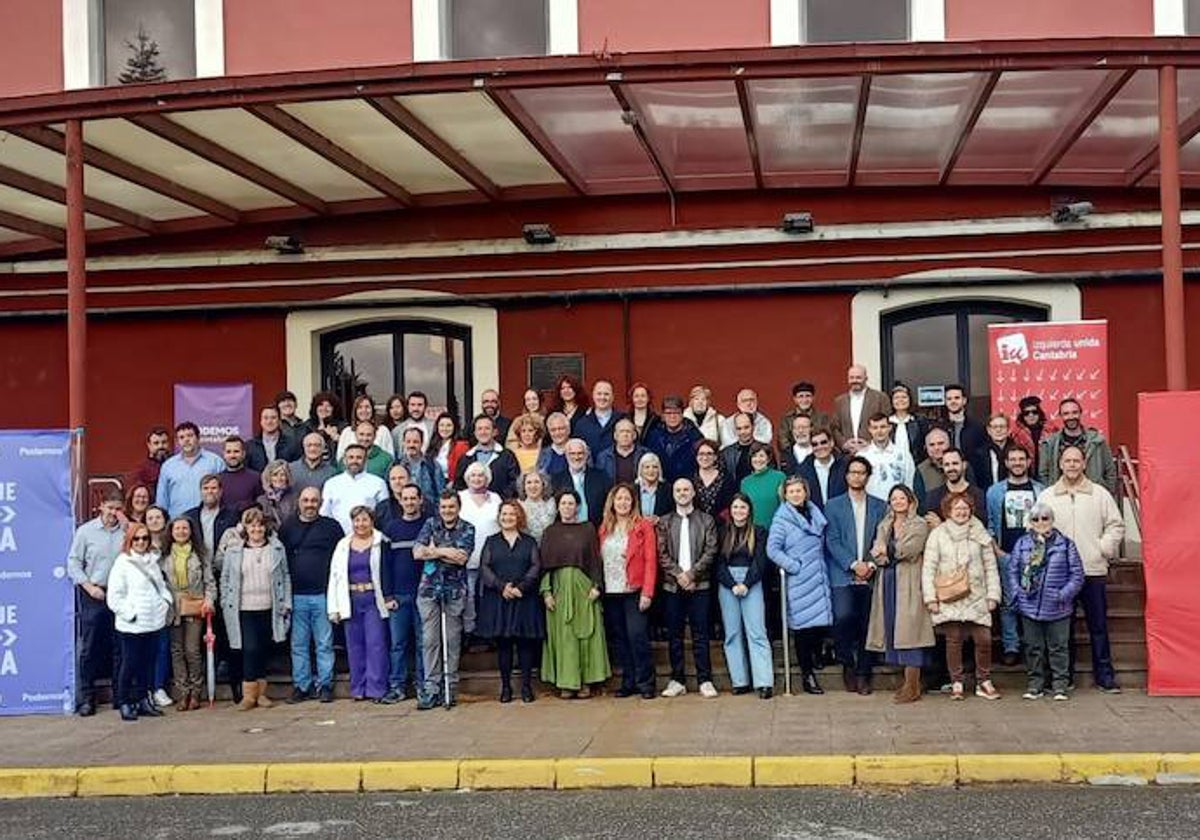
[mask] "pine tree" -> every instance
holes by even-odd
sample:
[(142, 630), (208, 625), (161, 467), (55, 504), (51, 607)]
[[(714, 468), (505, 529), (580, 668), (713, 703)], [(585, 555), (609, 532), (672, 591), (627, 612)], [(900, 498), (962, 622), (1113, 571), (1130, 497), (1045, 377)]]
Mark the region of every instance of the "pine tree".
[(135, 44), (127, 40), (125, 44), (131, 54), (127, 59), (125, 68), (118, 77), (120, 84), (148, 83), (167, 81), (167, 72), (159, 62), (160, 49), (158, 45), (146, 32), (143, 26), (140, 22)]

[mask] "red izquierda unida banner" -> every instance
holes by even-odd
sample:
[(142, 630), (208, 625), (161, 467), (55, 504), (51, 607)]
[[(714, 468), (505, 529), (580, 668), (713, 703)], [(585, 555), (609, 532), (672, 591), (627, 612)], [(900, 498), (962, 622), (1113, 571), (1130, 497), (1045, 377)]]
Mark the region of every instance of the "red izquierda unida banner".
[(1048, 417), (1056, 417), (1060, 401), (1068, 397), (1077, 398), (1082, 408), (1084, 425), (1095, 428), (1109, 437), (1107, 334), (1107, 320), (1017, 323), (989, 325), (989, 368), (992, 410), (1013, 417), (1018, 413), (1020, 400), (1027, 396), (1038, 396)]

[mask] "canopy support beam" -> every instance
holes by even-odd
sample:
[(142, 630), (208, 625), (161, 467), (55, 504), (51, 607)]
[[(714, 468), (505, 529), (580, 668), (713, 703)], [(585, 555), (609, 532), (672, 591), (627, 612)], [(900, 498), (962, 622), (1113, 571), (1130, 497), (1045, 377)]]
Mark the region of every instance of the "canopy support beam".
[(66, 122), (65, 149), (66, 182), (65, 191), (67, 223), (66, 231), (67, 277), (68, 426), (79, 435), (77, 459), (80, 469), (75, 481), (81, 482), (86, 473), (83, 447), (85, 439), (81, 433), (86, 427), (87, 337), (86, 280), (86, 242), (83, 137), (81, 120), (71, 119)]
[(1179, 137), (1177, 68), (1169, 65), (1160, 68), (1158, 82), (1160, 170), (1160, 202), (1162, 222), (1164, 335), (1165, 341), (1167, 384), (1168, 390), (1187, 390), (1186, 330), (1181, 218), (1180, 149)]

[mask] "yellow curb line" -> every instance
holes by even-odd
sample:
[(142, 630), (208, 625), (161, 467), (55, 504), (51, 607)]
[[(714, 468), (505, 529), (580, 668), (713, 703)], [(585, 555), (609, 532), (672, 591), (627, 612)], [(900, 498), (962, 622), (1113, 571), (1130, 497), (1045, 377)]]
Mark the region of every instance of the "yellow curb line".
[(1200, 784), (1200, 753), (1038, 753), (1030, 754), (824, 755), (774, 756), (673, 756), (616, 758), (446, 759), (361, 762), (269, 763), (22, 768), (0, 768), (0, 799), (124, 796), (499, 789), (581, 789), (675, 787), (857, 787), (977, 785), (991, 783)]

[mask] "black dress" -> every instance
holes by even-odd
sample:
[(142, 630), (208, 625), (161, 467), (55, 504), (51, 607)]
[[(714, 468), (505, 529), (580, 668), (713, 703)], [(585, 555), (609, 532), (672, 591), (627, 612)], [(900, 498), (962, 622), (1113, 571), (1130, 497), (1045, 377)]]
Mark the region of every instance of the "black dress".
[[(475, 634), (484, 638), (501, 638), (544, 639), (546, 634), (544, 608), (538, 593), (538, 581), (541, 570), (537, 543), (530, 535), (522, 533), (511, 546), (502, 534), (498, 533), (488, 537), (482, 550), (480, 560), (479, 602)], [(522, 598), (509, 600), (501, 596), (506, 583), (516, 584), (523, 594)]]

